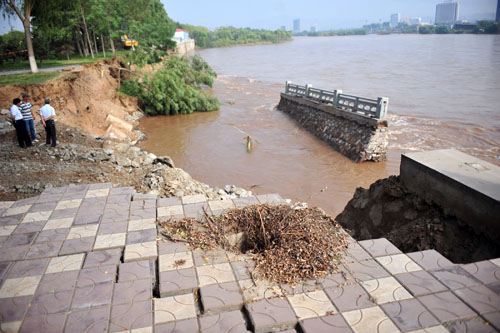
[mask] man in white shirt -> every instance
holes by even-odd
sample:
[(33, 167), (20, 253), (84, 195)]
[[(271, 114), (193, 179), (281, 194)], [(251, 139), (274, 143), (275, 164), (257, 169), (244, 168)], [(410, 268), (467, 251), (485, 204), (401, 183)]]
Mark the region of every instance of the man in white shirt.
[(27, 130), (25, 121), (23, 120), (23, 116), (20, 110), (21, 101), (18, 97), (13, 100), (13, 104), (10, 109), (10, 112), (14, 126), (15, 127), (18, 141), (20, 147), (25, 149), (25, 148), (33, 146), (33, 145)]
[(45, 105), (40, 108), (40, 113), (42, 122), (46, 132), (46, 146), (52, 145), (52, 147), (56, 147), (56, 130), (54, 121), (55, 117), (55, 112), (54, 108), (50, 104), (50, 99), (45, 97)]

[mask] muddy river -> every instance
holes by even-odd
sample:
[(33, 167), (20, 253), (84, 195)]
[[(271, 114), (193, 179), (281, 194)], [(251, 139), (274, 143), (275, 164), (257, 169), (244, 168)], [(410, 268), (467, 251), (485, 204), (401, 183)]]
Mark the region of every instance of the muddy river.
[[(500, 166), (500, 36), (447, 35), (441, 36), (398, 35), (382, 36), (364, 36), (316, 38), (297, 38), (291, 42), (275, 45), (244, 46), (198, 51), (219, 75), (213, 90), (221, 103), (220, 111), (176, 116), (143, 118), (140, 127), (150, 138), (141, 147), (158, 155), (166, 154), (172, 157), (176, 164), (197, 179), (214, 186), (222, 187), (226, 184), (234, 184), (251, 190), (255, 193), (279, 193), (284, 197), (318, 206), (332, 214), (340, 213), (357, 186), (367, 187), (375, 180), (399, 173), (400, 153), (453, 147)], [(387, 162), (355, 164), (301, 128), (285, 115), (275, 109), (286, 80), (302, 85), (308, 83), (315, 87), (327, 89), (341, 89), (346, 93), (373, 98), (386, 95), (390, 100), (389, 108), (390, 150)], [(246, 135), (254, 137), (255, 144), (251, 153), (246, 152)]]

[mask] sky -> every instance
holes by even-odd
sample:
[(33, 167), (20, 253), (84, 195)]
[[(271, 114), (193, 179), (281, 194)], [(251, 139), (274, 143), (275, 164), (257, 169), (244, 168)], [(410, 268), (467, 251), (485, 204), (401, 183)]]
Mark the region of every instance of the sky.
[[(312, 25), (321, 30), (362, 27), (363, 24), (389, 21), (390, 14), (398, 12), (403, 16), (419, 17), (428, 22), (434, 20), (435, 10), (435, 5), (443, 0), (297, 0), (171, 0), (161, 0), (168, 14), (173, 20), (183, 23), (206, 26), (211, 29), (221, 26), (247, 27), (261, 29), (277, 29), (284, 26), (291, 31), (293, 19), (300, 18), (302, 30), (309, 30)], [(496, 12), (497, 0), (460, 0), (460, 18), (472, 19), (489, 18), (484, 16)], [(0, 15), (0, 35), (7, 32), (12, 28), (22, 31), (22, 25), (17, 17), (9, 21)]]

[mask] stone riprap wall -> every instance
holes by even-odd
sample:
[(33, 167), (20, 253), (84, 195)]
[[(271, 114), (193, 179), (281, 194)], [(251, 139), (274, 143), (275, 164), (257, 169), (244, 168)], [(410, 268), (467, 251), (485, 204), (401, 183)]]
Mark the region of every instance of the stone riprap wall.
[(183, 56), (195, 50), (195, 40), (193, 39), (189, 39), (182, 42), (183, 43), (178, 43), (175, 53), (179, 55), (179, 56)]
[(336, 150), (356, 162), (369, 161), (373, 161), (378, 162), (386, 159), (388, 144), (388, 136), (387, 121), (372, 118), (351, 112), (338, 109), (332, 105), (322, 104), (305, 99), (305, 98), (282, 93), (278, 109), (288, 114), (304, 128), (308, 130), (319, 138), (326, 142)]

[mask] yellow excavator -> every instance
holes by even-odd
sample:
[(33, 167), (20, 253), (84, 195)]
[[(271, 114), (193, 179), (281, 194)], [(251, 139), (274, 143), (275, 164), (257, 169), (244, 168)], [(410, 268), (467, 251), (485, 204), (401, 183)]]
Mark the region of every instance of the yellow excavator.
[(126, 35), (122, 35), (121, 38), (122, 43), (124, 48), (127, 49), (135, 49), (138, 45), (139, 44), (137, 40), (128, 38), (128, 36)]

